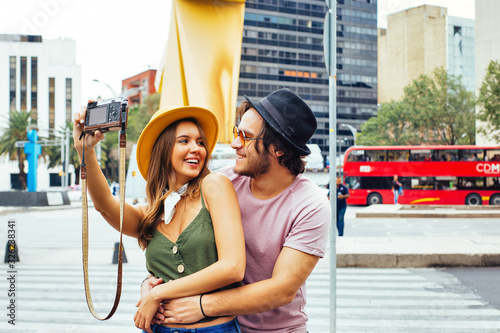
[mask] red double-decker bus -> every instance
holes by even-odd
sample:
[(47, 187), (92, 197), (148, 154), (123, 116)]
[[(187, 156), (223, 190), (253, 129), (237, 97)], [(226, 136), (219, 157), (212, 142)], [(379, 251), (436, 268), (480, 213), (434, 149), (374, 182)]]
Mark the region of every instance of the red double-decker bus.
[(394, 175), (396, 175), (403, 188), (403, 195), (399, 197), (398, 203), (403, 204), (483, 205), (500, 205), (500, 146), (492, 147), (468, 146), (352, 146), (345, 153), (343, 170), (346, 184), (350, 190), (350, 196), (347, 200), (348, 204), (359, 205), (382, 204), (394, 204), (394, 195), (391, 189)]

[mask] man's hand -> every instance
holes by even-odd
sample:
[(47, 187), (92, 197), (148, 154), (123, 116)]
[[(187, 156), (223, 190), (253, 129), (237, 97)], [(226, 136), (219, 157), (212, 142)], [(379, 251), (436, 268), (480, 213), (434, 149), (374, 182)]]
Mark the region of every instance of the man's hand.
[(155, 289), (150, 292), (143, 298), (138, 303), (139, 307), (134, 317), (135, 325), (138, 329), (145, 330), (149, 333), (153, 333), (150, 326), (155, 314), (158, 310), (160, 303), (159, 295), (157, 291), (159, 289)]
[[(153, 288), (163, 283), (163, 279), (161, 278), (157, 278), (153, 276), (150, 276), (150, 277), (144, 280), (141, 285), (141, 298), (136, 305), (136, 307), (140, 307), (142, 302), (145, 298), (150, 292)], [(163, 309), (160, 304), (158, 308), (157, 313), (162, 313)], [(159, 324), (157, 319), (155, 323), (155, 318), (152, 318), (151, 323)], [(137, 321), (138, 313), (134, 316), (134, 321), (136, 321), (136, 325), (138, 328), (137, 324)], [(143, 328), (144, 329), (148, 331), (150, 330), (149, 325), (148, 323), (148, 326)]]
[(153, 318), (153, 323), (166, 324), (171, 324), (176, 323), (183, 324), (194, 323), (204, 318), (200, 308), (200, 296), (198, 295), (196, 296), (191, 296), (182, 298), (174, 299), (170, 299), (160, 306), (161, 309), (163, 306), (163, 313), (157, 312), (154, 320)]

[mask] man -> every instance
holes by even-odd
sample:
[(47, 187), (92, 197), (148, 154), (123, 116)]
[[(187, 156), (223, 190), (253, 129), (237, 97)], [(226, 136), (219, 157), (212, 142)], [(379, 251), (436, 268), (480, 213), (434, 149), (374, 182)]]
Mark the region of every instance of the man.
[(337, 195), (337, 224), (338, 236), (343, 236), (344, 230), (344, 218), (347, 206), (346, 200), (349, 196), (349, 192), (346, 186), (343, 185), (340, 177), (336, 177)]
[[(167, 301), (162, 315), (156, 315), (166, 323), (192, 323), (206, 317), (237, 315), (243, 332), (307, 332), (305, 306), (305, 282), (324, 252), (326, 247), (331, 210), (327, 198), (315, 184), (303, 177), (304, 163), (301, 157), (311, 153), (306, 144), (316, 130), (317, 125), (313, 112), (301, 98), (289, 89), (279, 89), (256, 103), (246, 98), (238, 110), (241, 121), (234, 129), (235, 138), (231, 144), (238, 156), (235, 167), (222, 170), (232, 181), (239, 199), (246, 244), (247, 265), (242, 287), (209, 294)], [(147, 292), (157, 281), (151, 277), (142, 289)]]

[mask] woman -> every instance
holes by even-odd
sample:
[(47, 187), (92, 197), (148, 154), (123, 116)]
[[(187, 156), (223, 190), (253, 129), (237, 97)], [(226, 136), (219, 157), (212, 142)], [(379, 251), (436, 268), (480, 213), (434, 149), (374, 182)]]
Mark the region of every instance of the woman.
[[(138, 168), (147, 182), (148, 206), (125, 206), (123, 234), (137, 238), (141, 248), (146, 249), (146, 264), (150, 273), (166, 282), (154, 288), (138, 302), (138, 310), (134, 318), (136, 326), (148, 332), (183, 332), (182, 328), (198, 328), (197, 332), (240, 332), (235, 317), (206, 318), (197, 323), (186, 325), (174, 325), (175, 331), (161, 325), (151, 325), (151, 321), (162, 300), (192, 295), (201, 295), (227, 286), (232, 287), (243, 278), (245, 265), (244, 240), (239, 207), (234, 189), (228, 178), (221, 174), (209, 173), (207, 162), (217, 140), (218, 123), (214, 114), (206, 109), (195, 107), (179, 107), (157, 111), (144, 129), (138, 141), (137, 150)], [(85, 137), (85, 159), (87, 168), (88, 190), (95, 207), (112, 227), (119, 230), (119, 200), (111, 194), (105, 178), (100, 169), (93, 148), (105, 136), (97, 130), (94, 135)], [(78, 139), (82, 131), (84, 115), (76, 113), (75, 118), (74, 134), (75, 146), (82, 159), (82, 142)], [(203, 311), (200, 296), (200, 311)]]
[(394, 196), (394, 204), (397, 204), (399, 196), (402, 195), (401, 189), (402, 191), (402, 185), (398, 180), (398, 176), (396, 175), (395, 174), (393, 178), (392, 189)]

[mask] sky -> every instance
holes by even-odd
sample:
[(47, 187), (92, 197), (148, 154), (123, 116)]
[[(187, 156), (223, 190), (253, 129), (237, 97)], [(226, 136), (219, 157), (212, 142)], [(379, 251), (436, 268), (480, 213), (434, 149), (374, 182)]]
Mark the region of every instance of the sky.
[(82, 105), (91, 97), (113, 98), (110, 90), (105, 84), (92, 81), (96, 79), (106, 83), (112, 87), (117, 93), (121, 93), (121, 81), (149, 69), (157, 69), (167, 40), (170, 18), (171, 0), (27, 0), (0, 0), (0, 6), (9, 10), (0, 10), (0, 33), (42, 35), (43, 39), (69, 38), (76, 41), (76, 64), (80, 65), (82, 70)]
[(444, 7), (448, 8), (448, 15), (465, 18), (475, 19), (475, 0), (378, 0), (378, 26), (384, 28), (387, 26), (387, 15), (393, 13), (427, 4)]
[[(92, 81), (96, 79), (106, 83), (119, 93), (121, 89), (121, 81), (149, 69), (158, 69), (168, 34), (171, 4), (171, 0), (4, 0), (0, 0), (0, 34), (23, 34), (40, 35), (45, 39), (69, 38), (76, 41), (76, 63), (82, 67), (82, 105), (90, 98), (100, 96), (104, 98), (113, 97), (110, 89), (103, 83)], [(447, 7), (449, 15), (474, 19), (474, 0), (378, 0), (378, 25), (385, 28), (388, 14), (425, 4), (424, 3)]]

